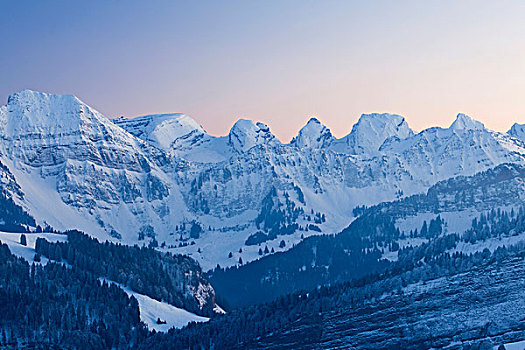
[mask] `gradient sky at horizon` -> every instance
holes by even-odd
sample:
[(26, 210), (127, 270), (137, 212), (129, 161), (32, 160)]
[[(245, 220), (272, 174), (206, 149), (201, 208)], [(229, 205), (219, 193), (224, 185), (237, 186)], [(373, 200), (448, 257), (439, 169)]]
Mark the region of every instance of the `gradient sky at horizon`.
[(242, 117), (265, 122), (282, 141), (289, 141), (311, 116), (315, 115), (339, 137), (346, 135), (362, 113), (387, 112), (404, 115), (412, 129), (420, 130), (430, 126), (448, 126), (459, 112), (466, 113), (494, 130), (507, 131), (514, 122), (525, 123), (525, 1), (186, 1), (83, 1), (1, 1), (3, 17), (0, 23), (0, 104), (5, 104), (8, 94), (25, 88), (54, 93), (71, 93), (109, 117), (178, 112), (189, 114), (213, 135), (225, 135), (236, 120)]

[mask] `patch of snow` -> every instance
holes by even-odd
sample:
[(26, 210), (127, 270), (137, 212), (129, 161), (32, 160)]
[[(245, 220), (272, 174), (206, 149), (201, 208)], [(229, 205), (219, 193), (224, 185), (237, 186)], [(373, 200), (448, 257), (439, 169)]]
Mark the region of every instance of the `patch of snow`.
[(218, 314), (227, 314), (225, 313), (227, 312), (218, 305), (216, 303), (213, 309), (214, 312)]
[(507, 246), (505, 247), (516, 245), (521, 243), (525, 243), (525, 232), (522, 232), (511, 235), (506, 235), (499, 237), (495, 237), (482, 241), (478, 241), (474, 243), (468, 243), (463, 241), (459, 242), (455, 248), (450, 251), (451, 253), (458, 252), (462, 252), (465, 254), (472, 254), (477, 252), (481, 252), (485, 249), (487, 249), (492, 252), (493, 252), (499, 247)]
[[(133, 292), (128, 289), (127, 293), (134, 296), (139, 301), (140, 314), (141, 320), (147, 325), (149, 329), (154, 329), (159, 332), (167, 332), (171, 327), (181, 328), (192, 322), (205, 322), (209, 321), (209, 318), (196, 315), (180, 308), (175, 307), (167, 303), (158, 301), (147, 296)], [(166, 324), (157, 324), (158, 317), (161, 320), (166, 322)]]
[[(67, 240), (67, 236), (58, 234), (50, 233), (24, 233), (26, 237), (27, 243), (26, 247), (20, 244), (20, 239), (21, 233), (0, 232), (0, 241), (5, 244), (7, 244), (11, 253), (17, 256), (22, 258), (30, 263), (30, 264), (34, 262), (34, 257), (36, 253), (35, 248), (37, 238), (43, 238), (51, 242), (64, 242)], [(41, 264), (47, 264), (48, 260), (46, 257), (41, 257)]]
[[(145, 323), (150, 330), (154, 330), (158, 332), (167, 332), (171, 327), (182, 328), (191, 322), (205, 322), (209, 321), (209, 318), (196, 315), (192, 313), (164, 302), (159, 301), (145, 295), (137, 293), (126, 287), (125, 287), (118, 283), (103, 278), (99, 279), (109, 283), (118, 285), (121, 288), (130, 296), (134, 296), (138, 300), (141, 321)], [(157, 319), (167, 323), (158, 324)]]
[(410, 216), (396, 221), (395, 225), (399, 230), (407, 235), (413, 230), (417, 229), (419, 232), (421, 229), (424, 221), (426, 221), (428, 225), (432, 219), (434, 219), (439, 215), (444, 221), (443, 234), (452, 233), (463, 233), (471, 227), (472, 220), (481, 214), (477, 210), (467, 210), (436, 213), (431, 213), (427, 212), (418, 214), (414, 216)]
[[(506, 350), (525, 350), (525, 340), (521, 340), (523, 341), (520, 341), (508, 343), (502, 344), (504, 345)], [(493, 349), (496, 350), (500, 347), (498, 346), (494, 346)]]

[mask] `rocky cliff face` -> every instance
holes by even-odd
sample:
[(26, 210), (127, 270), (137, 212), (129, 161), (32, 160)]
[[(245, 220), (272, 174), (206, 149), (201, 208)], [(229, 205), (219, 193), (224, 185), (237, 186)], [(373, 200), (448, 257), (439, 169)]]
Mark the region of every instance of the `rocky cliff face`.
[[(23, 91), (10, 96), (7, 105), (0, 108), (0, 150), (3, 162), (10, 170), (25, 196), (15, 199), (41, 223), (46, 222), (59, 229), (77, 228), (103, 238), (111, 236), (125, 243), (157, 244), (166, 250), (190, 254), (206, 268), (235, 264), (240, 256), (244, 262), (258, 258), (258, 246), (245, 246), (246, 239), (259, 230), (273, 230), (266, 243), (275, 250), (283, 250), (312, 234), (335, 232), (346, 226), (353, 218), (352, 209), (359, 205), (369, 205), (424, 191), (438, 181), (459, 175), (470, 175), (505, 162), (524, 163), (525, 147), (517, 132), (499, 133), (485, 129), (482, 124), (461, 114), (449, 129), (430, 128), (415, 135), (401, 116), (386, 114), (363, 115), (348, 136), (338, 139), (316, 119), (311, 119), (290, 144), (282, 144), (264, 123), (240, 119), (225, 137), (213, 137), (189, 117), (181, 114), (159, 115), (109, 120), (73, 96)], [(278, 247), (281, 240), (285, 241), (285, 247)], [(229, 252), (235, 252), (234, 258), (228, 258)]]

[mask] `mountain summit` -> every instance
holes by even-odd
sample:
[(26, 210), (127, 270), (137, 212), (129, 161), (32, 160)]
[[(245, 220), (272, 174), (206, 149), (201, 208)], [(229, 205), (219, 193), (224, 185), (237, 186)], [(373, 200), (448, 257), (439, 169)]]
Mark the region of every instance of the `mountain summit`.
[(300, 148), (325, 148), (329, 146), (335, 139), (328, 128), (321, 123), (316, 117), (311, 117), (305, 126), (301, 129), (296, 137), (292, 139), (291, 144), (292, 144)]
[(278, 142), (274, 135), (271, 133), (269, 128), (266, 124), (259, 122), (254, 123), (252, 120), (240, 119), (234, 124), (229, 133), (228, 140), (231, 147), (238, 152), (244, 152), (257, 145), (266, 144), (273, 144)]
[(404, 139), (414, 135), (414, 134), (403, 117), (398, 115), (385, 113), (381, 114), (374, 113), (372, 114), (363, 114), (358, 121), (353, 127), (351, 133), (338, 141), (334, 147), (338, 152), (363, 155), (372, 155), (377, 153), (380, 147), (388, 138), (393, 137)]
[(202, 126), (190, 117), (184, 114), (178, 113), (173, 114), (169, 114), (149, 115), (132, 118), (121, 117), (113, 120), (113, 122), (135, 136), (156, 146), (166, 151), (170, 151), (173, 148), (180, 147), (182, 142), (193, 144), (200, 138), (202, 138), (206, 133)]
[(462, 113), (459, 113), (456, 118), (456, 120), (452, 123), (453, 124), (449, 127), (454, 130), (484, 130), (485, 128), (484, 124)]
[(515, 123), (508, 132), (508, 134), (512, 135), (512, 136), (522, 140), (525, 141), (525, 124), (521, 124)]

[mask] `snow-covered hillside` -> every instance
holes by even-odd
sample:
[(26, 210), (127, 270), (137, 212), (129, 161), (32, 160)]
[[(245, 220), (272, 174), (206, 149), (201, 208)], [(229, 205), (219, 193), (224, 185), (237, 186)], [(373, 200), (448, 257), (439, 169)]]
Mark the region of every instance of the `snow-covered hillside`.
[[(0, 232), (0, 242), (7, 244), (11, 253), (15, 255), (24, 259), (30, 263), (33, 263), (36, 252), (35, 249), (35, 245), (37, 238), (43, 238), (51, 242), (62, 242), (68, 239), (65, 235), (50, 233), (25, 233), (27, 245), (20, 244), (20, 237), (23, 233)], [(41, 261), (38, 263), (46, 264), (49, 260), (45, 257), (40, 257)]]
[(48, 224), (57, 229), (77, 228), (95, 236), (128, 244), (143, 244), (156, 246), (165, 251), (190, 254), (206, 269), (250, 261), (261, 256), (259, 249), (285, 250), (312, 234), (333, 233), (348, 225), (353, 219), (353, 209), (357, 206), (374, 204), (425, 191), (436, 182), (458, 175), (471, 175), (505, 162), (525, 164), (525, 144), (517, 126), (506, 134), (488, 130), (478, 122), (461, 113), (450, 128), (430, 128), (415, 135), (402, 116), (387, 114), (362, 115), (348, 136), (338, 139), (317, 119), (310, 120), (289, 145), (281, 143), (264, 123), (240, 119), (227, 135), (220, 137), (211, 136), (195, 121), (183, 114), (153, 115), (129, 119), (121, 118), (110, 120), (70, 95), (53, 95), (24, 90), (9, 97), (7, 105), (0, 108), (0, 160), (8, 169), (24, 195), (11, 194), (15, 202), (27, 210), (41, 225)]
[(138, 293), (123, 285), (103, 278), (99, 280), (116, 285), (123, 289), (128, 295), (136, 298), (139, 304), (140, 316), (141, 321), (145, 323), (150, 330), (154, 330), (158, 332), (166, 332), (171, 328), (181, 328), (192, 322), (205, 322), (210, 321), (208, 317), (199, 316), (184, 309), (176, 307), (167, 303), (156, 300), (146, 295)]

